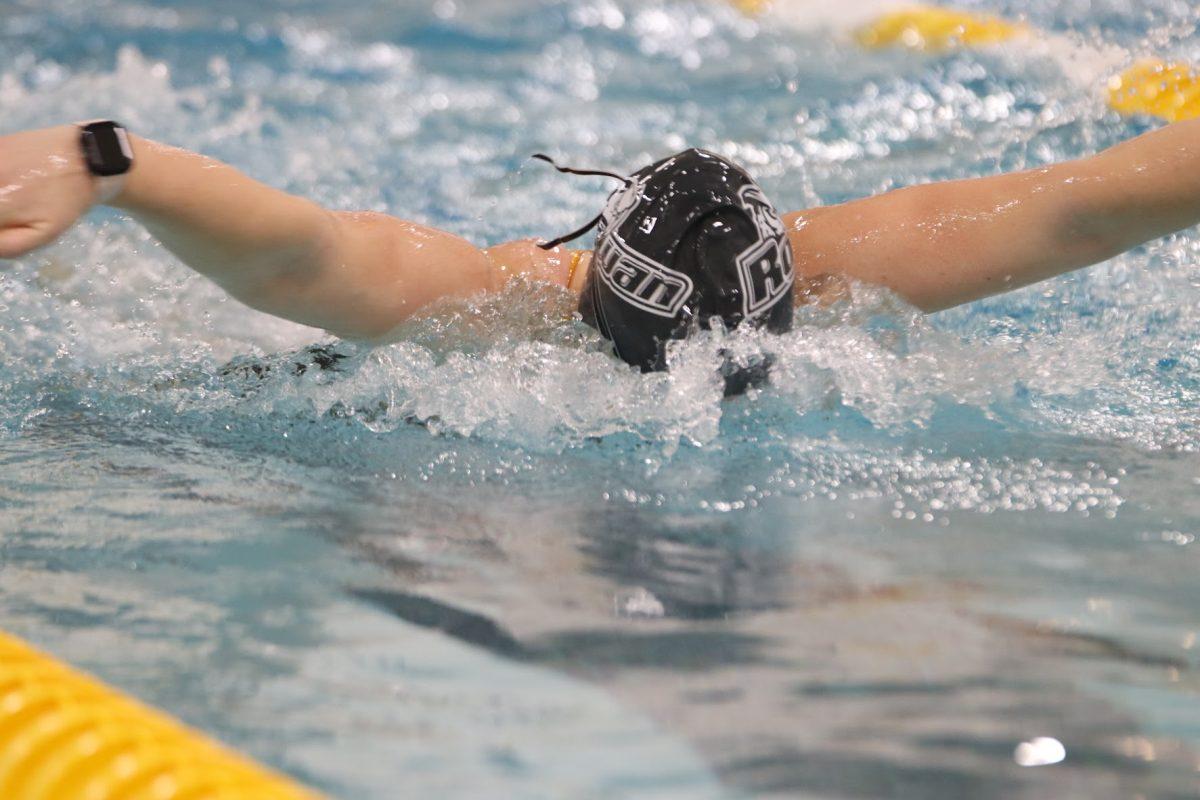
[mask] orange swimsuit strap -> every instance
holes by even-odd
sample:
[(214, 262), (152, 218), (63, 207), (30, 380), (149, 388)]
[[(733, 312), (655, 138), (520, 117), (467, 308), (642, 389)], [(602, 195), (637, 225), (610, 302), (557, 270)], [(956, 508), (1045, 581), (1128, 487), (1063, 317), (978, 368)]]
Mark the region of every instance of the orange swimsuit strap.
[(566, 283), (566, 288), (570, 289), (572, 284), (574, 275), (581, 260), (586, 251), (578, 250), (572, 252), (572, 256), (569, 269), (568, 277)]

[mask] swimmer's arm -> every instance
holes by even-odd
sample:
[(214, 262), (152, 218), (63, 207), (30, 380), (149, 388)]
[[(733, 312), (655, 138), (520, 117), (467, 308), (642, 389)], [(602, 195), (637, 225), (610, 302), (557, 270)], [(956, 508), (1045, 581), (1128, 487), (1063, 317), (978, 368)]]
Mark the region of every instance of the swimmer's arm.
[(1180, 122), (1123, 143), (1094, 156), (1034, 170), (979, 179), (944, 182), (903, 189), (866, 199), (785, 216), (801, 277), (845, 276), (888, 287), (922, 309), (935, 311), (1025, 285), (1108, 259), (1134, 246), (1200, 222), (1200, 121)]
[[(251, 307), (349, 338), (378, 339), (416, 312), (438, 299), (465, 296), (500, 287), (512, 274), (565, 272), (566, 253), (540, 254), (531, 242), (517, 242), (484, 251), (449, 233), (377, 213), (332, 211), (265, 185), (216, 160), (133, 136), (135, 163), (120, 194), (109, 204), (129, 212), (186, 264), (210, 278)], [(95, 202), (96, 187), (83, 166), (74, 125), (0, 136), (0, 258), (15, 258), (51, 242)]]
[(492, 266), (485, 252), (455, 235), (378, 213), (329, 211), (312, 202), (269, 187), (214, 159), (134, 137), (135, 166), (121, 195), (111, 204), (130, 213), (184, 262), (251, 307), (348, 338), (379, 338), (420, 309), (439, 298), (466, 295), (493, 287)]

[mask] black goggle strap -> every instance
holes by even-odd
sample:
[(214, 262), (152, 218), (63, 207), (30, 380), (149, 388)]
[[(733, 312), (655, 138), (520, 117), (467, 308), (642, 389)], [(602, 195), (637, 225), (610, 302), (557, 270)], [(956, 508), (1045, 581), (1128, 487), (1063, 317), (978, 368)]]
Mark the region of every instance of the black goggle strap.
[(602, 214), (598, 215), (581, 228), (554, 239), (537, 245), (540, 248), (544, 250), (550, 250), (564, 243), (569, 242), (582, 236), (597, 226), (602, 218)]
[[(583, 170), (561, 166), (546, 154), (536, 153), (530, 157), (547, 162), (559, 172), (584, 176), (597, 176), (614, 178), (629, 186), (633, 181), (629, 178), (609, 171), (595, 170)], [(548, 250), (580, 237), (592, 230), (601, 221), (602, 213), (594, 218), (581, 228), (537, 246), (542, 249)]]

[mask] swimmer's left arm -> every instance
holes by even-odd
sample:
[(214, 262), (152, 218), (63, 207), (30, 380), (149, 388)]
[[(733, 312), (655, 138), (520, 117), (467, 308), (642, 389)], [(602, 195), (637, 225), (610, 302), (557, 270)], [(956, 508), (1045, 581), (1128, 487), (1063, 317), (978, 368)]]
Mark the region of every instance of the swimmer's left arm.
[(1029, 284), (1108, 259), (1131, 247), (1200, 222), (1200, 119), (1167, 126), (1089, 157), (1023, 172), (910, 187), (865, 199), (785, 216), (801, 277), (841, 275), (888, 287), (923, 310), (934, 311)]

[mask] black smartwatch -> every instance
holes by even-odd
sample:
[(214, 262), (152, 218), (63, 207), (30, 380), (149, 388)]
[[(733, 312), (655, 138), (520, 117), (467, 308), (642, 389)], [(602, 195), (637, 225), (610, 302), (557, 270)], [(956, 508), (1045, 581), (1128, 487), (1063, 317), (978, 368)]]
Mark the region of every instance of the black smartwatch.
[(109, 201), (118, 194), (123, 186), (125, 177), (133, 165), (133, 152), (126, 129), (116, 122), (109, 120), (100, 120), (80, 124), (82, 151), (87, 168), (96, 180), (98, 189), (97, 202), (102, 203)]

